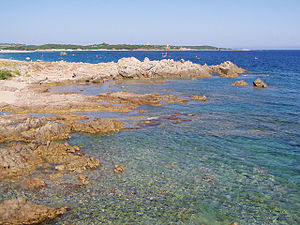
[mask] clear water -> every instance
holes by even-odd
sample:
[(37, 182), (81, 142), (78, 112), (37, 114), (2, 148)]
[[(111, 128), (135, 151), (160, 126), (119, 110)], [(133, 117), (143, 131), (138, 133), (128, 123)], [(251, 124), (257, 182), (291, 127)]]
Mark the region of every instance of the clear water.
[[(150, 85), (143, 82), (129, 81), (123, 84), (127, 91), (142, 93), (158, 92), (180, 96), (184, 94), (207, 96), (208, 102), (190, 101), (184, 104), (165, 104), (160, 107), (144, 106), (140, 108), (149, 111), (142, 116), (157, 118), (151, 126), (145, 126), (137, 130), (125, 130), (112, 136), (96, 136), (74, 133), (68, 143), (84, 146), (82, 152), (100, 159), (103, 164), (103, 168), (85, 172), (90, 179), (90, 184), (84, 188), (74, 185), (76, 178), (70, 175), (65, 176), (62, 185), (56, 185), (51, 181), (47, 181), (48, 188), (35, 192), (27, 191), (2, 182), (0, 186), (1, 199), (17, 196), (25, 196), (35, 202), (57, 207), (67, 205), (72, 209), (66, 214), (48, 224), (97, 224), (101, 223), (116, 224), (229, 224), (236, 221), (242, 224), (300, 224), (300, 90), (300, 51), (208, 52), (169, 52), (168, 58), (191, 60), (196, 63), (218, 64), (224, 61), (229, 60), (250, 71), (251, 76), (230, 79), (215, 77), (193, 81), (189, 79), (170, 79), (163, 83)], [(69, 52), (63, 60), (96, 63), (102, 61), (115, 61), (123, 57), (134, 56), (141, 60), (146, 56), (153, 60), (161, 58), (161, 52), (81, 52)], [(257, 89), (250, 86), (239, 88), (230, 85), (236, 80), (244, 79), (248, 83), (254, 81), (259, 73), (270, 74), (270, 77), (260, 77), (270, 86), (266, 89)], [(70, 86), (57, 89), (61, 91), (78, 91), (83, 88), (82, 94), (94, 95), (107, 91), (108, 84), (103, 86)], [(86, 115), (121, 119), (140, 115), (136, 111), (128, 114), (93, 112)], [(1, 58), (25, 59), (27, 56), (38, 59), (40, 53), (15, 53), (13, 54), (0, 54)], [(115, 175), (112, 171), (114, 164), (120, 164), (126, 167), (126, 171), (120, 175)], [(59, 60), (59, 53), (43, 53), (45, 60), (52, 61)], [(178, 120), (170, 120), (168, 114), (183, 113)], [(197, 116), (186, 116), (194, 112)], [(129, 122), (134, 124), (137, 119)], [(118, 86), (113, 91), (119, 91)]]

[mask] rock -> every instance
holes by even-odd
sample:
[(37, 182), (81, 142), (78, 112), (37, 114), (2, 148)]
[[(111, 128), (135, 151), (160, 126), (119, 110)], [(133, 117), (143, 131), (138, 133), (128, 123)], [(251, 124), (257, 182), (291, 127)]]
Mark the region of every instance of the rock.
[(247, 71), (241, 68), (229, 61), (227, 61), (219, 65), (210, 66), (204, 65), (205, 68), (211, 73), (215, 74), (219, 74), (219, 76), (223, 77), (232, 78), (237, 77), (239, 73), (243, 73)]
[(188, 101), (188, 99), (184, 99), (179, 97), (173, 96), (175, 95), (167, 94), (169, 95), (165, 95), (164, 97), (165, 99), (163, 100), (169, 104), (174, 103), (184, 103)]
[(20, 144), (16, 143), (18, 144), (12, 144), (8, 145), (8, 147), (4, 149), (0, 149), (0, 179), (13, 177), (21, 175), (30, 174), (38, 167), (43, 163), (42, 159), (39, 156), (39, 155), (32, 151), (29, 146)]
[(56, 217), (63, 214), (67, 211), (68, 207), (57, 208), (57, 209), (35, 204), (30, 202), (23, 198), (19, 198), (15, 199), (5, 200), (0, 204), (0, 224), (36, 224)]
[(180, 62), (183, 63), (186, 61), (183, 59), (181, 59)]
[(115, 165), (114, 168), (114, 173), (115, 173), (119, 174), (124, 172), (126, 169), (126, 168), (121, 165)]
[(67, 139), (68, 139), (71, 137), (69, 131), (66, 127), (54, 122), (48, 122), (43, 126), (34, 130), (30, 130), (27, 132), (23, 132), (22, 136), (26, 139), (33, 140), (37, 140), (43, 142), (47, 141), (48, 140)]
[(118, 71), (121, 76), (127, 78), (131, 78), (138, 77), (142, 76), (141, 67), (141, 61), (133, 57), (129, 58), (123, 58), (118, 61)]
[(59, 171), (63, 171), (65, 168), (65, 166), (63, 165), (59, 165), (55, 166), (55, 169)]
[(136, 108), (141, 105), (146, 104), (152, 105), (156, 105), (160, 102), (164, 100), (158, 93), (146, 94), (139, 94), (128, 92), (108, 92), (97, 96), (103, 101), (107, 101), (111, 103), (117, 103), (129, 106), (131, 108)]
[(72, 132), (81, 132), (94, 134), (96, 133), (100, 133), (105, 134), (119, 132), (123, 127), (124, 123), (116, 120), (107, 119), (95, 118), (93, 120), (84, 122), (85, 123), (72, 123), (70, 126), (71, 133)]
[(89, 183), (88, 177), (85, 175), (81, 173), (80, 175), (79, 173), (77, 177), (79, 181), (82, 181), (80, 182), (84, 185), (88, 185)]
[(241, 81), (236, 81), (231, 85), (236, 86), (246, 86), (249, 84), (243, 80), (239, 80)]
[(30, 178), (24, 181), (24, 183), (25, 187), (28, 188), (32, 189), (45, 187), (46, 185), (44, 180), (37, 178)]
[(206, 101), (207, 99), (207, 97), (205, 96), (198, 96), (194, 95), (196, 96), (191, 96), (194, 100), (201, 101)]
[(265, 88), (269, 86), (263, 82), (260, 78), (257, 78), (253, 83), (254, 86), (260, 88)]
[(69, 145), (67, 145), (55, 142), (51, 142), (50, 146), (42, 145), (38, 146), (35, 150), (36, 153), (42, 158), (46, 161), (50, 163), (57, 163), (62, 164), (55, 167), (58, 171), (83, 172), (81, 171), (83, 171), (87, 169), (92, 169), (97, 168), (100, 164), (99, 160), (92, 157), (85, 157), (81, 155), (71, 153), (67, 150), (70, 148)]
[(63, 177), (63, 174), (59, 172), (60, 173), (51, 174), (49, 175), (49, 179), (52, 180), (53, 180)]

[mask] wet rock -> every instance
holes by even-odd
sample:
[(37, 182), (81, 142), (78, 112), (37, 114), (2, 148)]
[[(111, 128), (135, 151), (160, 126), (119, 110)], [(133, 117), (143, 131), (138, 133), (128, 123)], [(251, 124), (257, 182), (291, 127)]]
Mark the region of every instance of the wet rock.
[(194, 100), (201, 101), (206, 101), (207, 99), (207, 97), (205, 96), (199, 96), (193, 95), (195, 96), (191, 96)]
[(62, 165), (56, 166), (57, 171), (58, 170), (64, 170), (72, 172), (81, 172), (87, 169), (92, 169), (97, 168), (100, 164), (99, 160), (92, 157), (85, 157), (81, 155), (74, 154), (68, 151), (69, 147), (64, 144), (53, 142), (51, 142), (49, 146), (45, 145), (41, 145), (35, 149), (35, 152), (42, 158), (46, 161), (50, 163), (55, 163), (64, 164)]
[(47, 141), (48, 140), (67, 139), (68, 139), (71, 137), (69, 131), (66, 127), (54, 122), (48, 122), (43, 126), (34, 130), (30, 130), (27, 132), (25, 132), (21, 135), (26, 139), (33, 140), (37, 140), (43, 142)]
[(115, 165), (114, 167), (114, 171), (113, 169), (114, 173), (115, 173), (119, 174), (124, 172), (126, 169), (126, 168), (121, 165)]
[(77, 179), (84, 185), (88, 185), (89, 183), (88, 177), (85, 175), (81, 173), (79, 175), (78, 173)]
[(135, 108), (139, 106), (144, 104), (155, 105), (164, 100), (158, 93), (146, 94), (139, 94), (128, 92), (108, 92), (97, 96), (103, 101), (107, 101), (113, 103), (125, 104), (126, 105), (130, 107)]
[(176, 103), (184, 103), (188, 101), (188, 99), (182, 99), (184, 98), (173, 96), (175, 95), (167, 94), (169, 95), (165, 95), (164, 97), (165, 99), (163, 100), (169, 104)]
[(33, 173), (36, 168), (40, 166), (43, 162), (39, 155), (32, 151), (28, 146), (20, 144), (10, 144), (7, 148), (3, 149), (0, 149), (0, 179), (7, 178), (22, 175)]
[(236, 86), (246, 86), (249, 84), (243, 80), (239, 80), (241, 81), (236, 81), (231, 85)]
[(265, 175), (269, 173), (267, 171), (260, 168), (255, 168), (254, 167), (253, 172), (256, 173), (264, 174)]
[(63, 177), (63, 175), (60, 171), (59, 173), (51, 174), (49, 175), (49, 179), (52, 180), (53, 180)]
[(65, 170), (65, 166), (63, 165), (58, 165), (54, 167), (56, 168), (55, 169), (59, 171), (61, 171)]
[(124, 123), (120, 121), (108, 119), (107, 119), (96, 118), (91, 121), (87, 121), (83, 123), (71, 123), (69, 127), (71, 132), (81, 132), (94, 134), (97, 133), (102, 133), (104, 134), (118, 132), (123, 128)]
[(39, 127), (40, 127), (46, 123), (46, 120), (42, 118), (36, 118), (29, 115), (6, 115), (1, 117), (0, 118), (0, 144), (1, 142), (10, 141), (24, 141), (24, 136), (23, 138), (22, 133), (27, 131), (29, 130), (33, 130)]
[(226, 73), (222, 73), (218, 75), (221, 77), (230, 78), (233, 78), (238, 77), (238, 73), (232, 73), (225, 70), (222, 71)]
[(206, 175), (202, 177), (203, 180), (207, 182), (212, 182), (214, 180), (214, 176), (208, 175)]
[(254, 86), (258, 88), (265, 88), (269, 86), (263, 82), (260, 78), (257, 78), (253, 83)]
[(63, 214), (67, 211), (68, 207), (59, 208), (57, 209), (35, 204), (30, 202), (23, 198), (18, 198), (16, 199), (4, 200), (0, 205), (0, 224), (35, 224), (40, 223), (49, 219), (52, 219), (58, 216)]
[(187, 116), (194, 117), (194, 116), (198, 116), (198, 114), (187, 114)]
[(46, 186), (45, 181), (41, 179), (37, 178), (28, 178), (30, 179), (26, 179), (23, 183), (26, 188), (34, 189), (38, 188), (42, 188)]

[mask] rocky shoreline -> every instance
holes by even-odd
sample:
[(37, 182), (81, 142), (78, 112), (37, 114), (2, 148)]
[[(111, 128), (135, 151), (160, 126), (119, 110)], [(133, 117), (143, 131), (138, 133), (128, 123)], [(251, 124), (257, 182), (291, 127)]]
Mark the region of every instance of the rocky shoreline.
[[(0, 59), (0, 70), (14, 71), (19, 75), (10, 80), (0, 80), (0, 111), (14, 114), (0, 116), (0, 163), (0, 180), (13, 180), (18, 183), (25, 184), (26, 188), (47, 188), (45, 180), (54, 180), (68, 173), (73, 173), (78, 179), (80, 185), (89, 185), (88, 177), (84, 176), (84, 171), (101, 167), (100, 159), (93, 158), (80, 153), (81, 146), (71, 146), (65, 141), (71, 137), (71, 133), (112, 134), (124, 129), (124, 123), (116, 120), (97, 118), (91, 119), (85, 116), (78, 116), (76, 112), (110, 111), (115, 112), (128, 112), (136, 109), (140, 106), (145, 104), (158, 106), (163, 103), (169, 104), (176, 103), (183, 103), (187, 101), (206, 101), (206, 96), (191, 96), (187, 95), (180, 97), (169, 95), (161, 95), (157, 93), (141, 94), (132, 93), (124, 91), (120, 92), (109, 92), (91, 96), (84, 95), (80, 93), (64, 93), (49, 91), (49, 87), (54, 85), (102, 83), (111, 80), (118, 81), (126, 79), (141, 79), (151, 82), (155, 82), (151, 79), (174, 78), (207, 78), (216, 74), (220, 76), (231, 78), (247, 71), (228, 61), (221, 64), (212, 66), (195, 64), (184, 60), (178, 61), (171, 60), (151, 61), (147, 58), (142, 62), (134, 58), (124, 58), (115, 63), (101, 63), (97, 64), (58, 62), (26, 62)], [(54, 218), (66, 212), (66, 208), (55, 209), (36, 205), (23, 199), (4, 200), (0, 205), (0, 224), (14, 223), (19, 224), (31, 224)], [(45, 174), (42, 179), (33, 177), (26, 179), (38, 168), (53, 172)], [(35, 117), (26, 113), (55, 113), (58, 115), (47, 117)], [(115, 165), (113, 172), (119, 174), (126, 170), (122, 165)], [(23, 216), (14, 217), (15, 212)], [(35, 212), (30, 214), (26, 210)], [(130, 127), (136, 130), (138, 127)]]

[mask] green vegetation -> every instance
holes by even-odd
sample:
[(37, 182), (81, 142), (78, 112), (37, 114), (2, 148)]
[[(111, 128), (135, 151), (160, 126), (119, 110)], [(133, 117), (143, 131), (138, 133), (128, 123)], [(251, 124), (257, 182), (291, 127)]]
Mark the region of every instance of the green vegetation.
[(180, 46), (158, 45), (135, 45), (123, 44), (111, 45), (104, 42), (101, 44), (97, 44), (84, 46), (80, 45), (62, 44), (56, 44), (34, 45), (21, 45), (1, 46), (1, 43), (0, 45), (0, 49), (9, 50), (23, 50), (27, 51), (42, 50), (59, 49), (86, 50), (96, 50), (100, 49), (107, 50), (178, 50), (184, 48), (184, 49), (197, 50), (231, 50), (229, 49), (221, 48), (210, 46)]
[(10, 78), (14, 75), (10, 72), (12, 71), (4, 70), (0, 70), (0, 80), (5, 80)]
[(12, 78), (13, 76), (20, 75), (20, 72), (18, 71), (0, 70), (0, 80), (6, 80)]

